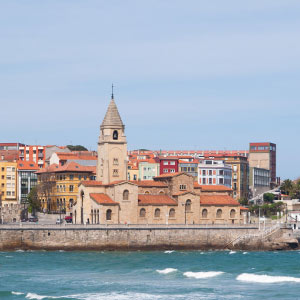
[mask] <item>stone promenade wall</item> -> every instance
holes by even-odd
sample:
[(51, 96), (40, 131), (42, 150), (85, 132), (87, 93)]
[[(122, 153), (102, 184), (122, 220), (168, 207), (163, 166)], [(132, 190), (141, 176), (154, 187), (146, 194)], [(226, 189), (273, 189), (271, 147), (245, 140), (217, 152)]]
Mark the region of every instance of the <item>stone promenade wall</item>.
[[(75, 227), (53, 226), (43, 227), (37, 225), (26, 228), (9, 226), (6, 227), (0, 226), (0, 250), (33, 249), (58, 250), (56, 249), (69, 250), (150, 250), (175, 249), (223, 249), (230, 248), (229, 244), (233, 240), (244, 234), (253, 234), (257, 233), (258, 229), (254, 227), (240, 227), (236, 228), (220, 227), (174, 227), (170, 228), (164, 227), (141, 227), (137, 228), (117, 227), (112, 228), (100, 227), (96, 228), (90, 227)], [(252, 241), (245, 245), (239, 246), (241, 249), (254, 250), (272, 250), (272, 240), (269, 236), (268, 243), (263, 243), (260, 241)], [(289, 229), (280, 229), (276, 236), (276, 240), (280, 239), (283, 235), (288, 235)]]

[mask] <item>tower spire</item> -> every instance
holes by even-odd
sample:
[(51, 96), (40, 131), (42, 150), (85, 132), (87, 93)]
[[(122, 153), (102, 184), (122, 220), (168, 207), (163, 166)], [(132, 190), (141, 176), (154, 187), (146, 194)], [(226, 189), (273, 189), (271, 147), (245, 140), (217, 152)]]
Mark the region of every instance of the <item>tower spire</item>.
[(114, 99), (114, 85), (112, 83), (112, 93), (111, 98)]

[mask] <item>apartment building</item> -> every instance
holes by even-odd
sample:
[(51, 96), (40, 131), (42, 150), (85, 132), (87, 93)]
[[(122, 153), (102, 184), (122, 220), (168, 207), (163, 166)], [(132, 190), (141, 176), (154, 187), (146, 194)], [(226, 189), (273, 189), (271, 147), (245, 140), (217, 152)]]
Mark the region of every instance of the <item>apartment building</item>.
[(0, 160), (0, 188), (2, 203), (3, 207), (6, 204), (10, 205), (11, 204), (17, 204), (17, 162), (5, 161)]
[(46, 157), (45, 152), (45, 148), (44, 146), (34, 145), (29, 145), (31, 146), (26, 145), (24, 146), (20, 146), (18, 150), (19, 152), (19, 161), (26, 162), (32, 162), (38, 166), (38, 168), (42, 168), (45, 167), (45, 163)]

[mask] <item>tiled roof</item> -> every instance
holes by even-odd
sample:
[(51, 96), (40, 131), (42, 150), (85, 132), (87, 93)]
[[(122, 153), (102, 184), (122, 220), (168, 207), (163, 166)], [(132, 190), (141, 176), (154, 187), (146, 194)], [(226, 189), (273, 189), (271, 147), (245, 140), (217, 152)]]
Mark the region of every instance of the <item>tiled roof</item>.
[(142, 181), (131, 181), (131, 182), (136, 184), (141, 187), (168, 187), (168, 185), (163, 182), (151, 180), (144, 180)]
[(84, 153), (84, 150), (82, 153), (64, 152), (56, 152), (56, 153), (60, 160), (97, 160), (97, 156), (91, 154), (91, 152)]
[(88, 180), (86, 181), (82, 181), (81, 184), (87, 187), (102, 186), (102, 181)]
[(155, 177), (153, 178), (159, 178), (157, 179), (162, 178), (167, 178), (177, 176), (181, 174), (187, 174), (183, 172), (175, 172), (173, 173), (165, 173)]
[(194, 187), (196, 188), (200, 188), (202, 191), (207, 192), (214, 191), (218, 192), (227, 191), (232, 191), (232, 189), (226, 186), (222, 185), (199, 185), (198, 183), (194, 183)]
[(18, 161), (18, 169), (21, 170), (38, 170), (40, 169), (38, 165), (38, 164), (34, 163), (36, 162), (30, 161)]
[(19, 160), (18, 159), (18, 150), (0, 150), (0, 162), (1, 160), (4, 161), (8, 161), (10, 162)]
[(170, 205), (174, 206), (177, 205), (177, 202), (173, 199), (166, 195), (161, 195), (163, 194), (158, 195), (144, 194), (139, 194), (138, 197), (138, 205)]
[(89, 193), (90, 197), (99, 204), (106, 205), (118, 205), (118, 203), (112, 200), (107, 194), (101, 193)]
[(238, 206), (240, 205), (238, 201), (227, 195), (217, 195), (213, 194), (215, 195), (201, 195), (200, 198), (200, 206), (203, 205), (221, 205)]
[(70, 162), (62, 166), (56, 165), (58, 164), (53, 164), (37, 172), (38, 174), (41, 173), (45, 173), (52, 172), (50, 173), (57, 172), (84, 172), (96, 174), (96, 167), (94, 166), (83, 166), (75, 162)]
[(196, 159), (191, 160), (193, 161), (187, 161), (179, 159), (179, 163), (182, 164), (198, 164), (198, 160)]
[(110, 103), (107, 110), (106, 114), (101, 125), (102, 126), (123, 126), (123, 122), (122, 121), (119, 113), (115, 102), (114, 99), (111, 99)]
[(241, 205), (240, 210), (243, 210), (246, 211), (250, 209), (242, 206)]

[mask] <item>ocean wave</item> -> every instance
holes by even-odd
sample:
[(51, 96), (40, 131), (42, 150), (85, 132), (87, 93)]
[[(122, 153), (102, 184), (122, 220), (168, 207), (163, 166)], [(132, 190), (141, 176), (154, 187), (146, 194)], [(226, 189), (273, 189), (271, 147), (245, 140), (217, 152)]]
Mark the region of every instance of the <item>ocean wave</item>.
[(218, 276), (224, 273), (225, 272), (217, 271), (208, 271), (206, 272), (186, 272), (182, 274), (185, 276), (191, 278), (201, 279), (213, 277)]
[(174, 268), (165, 268), (167, 269), (160, 270), (156, 270), (158, 273), (163, 274), (168, 274), (174, 272), (175, 272), (178, 270)]
[(248, 254), (248, 252), (243, 252), (243, 254)]
[(235, 254), (237, 252), (235, 251), (230, 251), (229, 254)]
[(263, 283), (271, 283), (290, 282), (295, 282), (300, 283), (300, 278), (285, 276), (276, 276), (264, 275), (260, 275), (248, 273), (243, 273), (239, 275), (238, 275), (236, 279), (240, 281), (248, 282)]
[(164, 253), (169, 254), (175, 252), (175, 250), (168, 250), (164, 251)]
[(35, 293), (27, 293), (25, 297), (27, 299), (35, 300), (52, 299), (68, 298), (71, 296), (53, 296), (43, 295), (39, 295)]
[(20, 249), (19, 249), (14, 252), (26, 252), (24, 250)]
[(20, 292), (16, 292), (12, 291), (11, 294), (16, 295), (23, 295), (25, 293)]

